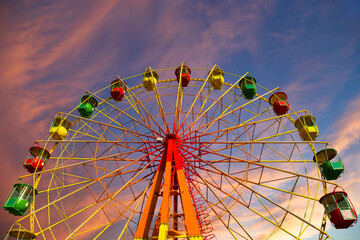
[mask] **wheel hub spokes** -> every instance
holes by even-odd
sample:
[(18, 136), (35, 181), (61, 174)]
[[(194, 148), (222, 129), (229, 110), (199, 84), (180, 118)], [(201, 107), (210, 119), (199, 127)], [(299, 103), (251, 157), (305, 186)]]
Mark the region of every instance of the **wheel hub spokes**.
[[(141, 216), (140, 220), (134, 239), (148, 239), (150, 229), (150, 225), (154, 217), (156, 217), (154, 213), (157, 201), (160, 196), (162, 196), (161, 205), (158, 213), (156, 223), (153, 232), (154, 236), (158, 235), (158, 239), (167, 239), (168, 235), (177, 235), (181, 234), (178, 230), (178, 219), (179, 215), (178, 208), (178, 198), (180, 198), (183, 212), (186, 235), (190, 239), (202, 239), (200, 229), (197, 223), (197, 219), (183, 167), (183, 159), (178, 150), (179, 144), (179, 140), (176, 134), (167, 134), (166, 139), (164, 143), (165, 149), (155, 176), (144, 211)], [(174, 206), (170, 206), (172, 202)]]

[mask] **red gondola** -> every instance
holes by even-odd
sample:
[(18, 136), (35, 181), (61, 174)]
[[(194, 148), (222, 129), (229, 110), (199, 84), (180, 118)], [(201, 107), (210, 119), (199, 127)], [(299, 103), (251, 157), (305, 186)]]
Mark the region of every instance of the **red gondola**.
[(110, 91), (112, 98), (116, 101), (122, 101), (122, 100), (124, 96), (124, 90), (123, 85), (125, 85), (119, 78), (115, 78), (115, 79), (111, 84), (111, 91)]
[(289, 109), (289, 105), (288, 101), (287, 96), (284, 92), (277, 92), (273, 94), (272, 94), (269, 99), (269, 103), (273, 106), (273, 110), (278, 116), (281, 115), (286, 114)]
[(354, 224), (357, 220), (357, 215), (355, 209), (350, 200), (347, 193), (344, 190), (340, 191), (336, 191), (337, 186), (333, 192), (327, 194), (320, 198), (319, 202), (324, 206), (326, 214), (327, 214), (330, 220), (336, 229), (341, 229), (348, 228)]
[(181, 65), (175, 70), (175, 74), (177, 78), (178, 83), (180, 80), (180, 72), (181, 74), (181, 86), (183, 87), (187, 87), (190, 81), (191, 71), (191, 69), (185, 65), (184, 64), (182, 68), (181, 69)]
[(39, 172), (37, 171), (42, 171), (45, 165), (46, 161), (50, 158), (50, 154), (47, 150), (42, 148), (37, 144), (36, 144), (30, 148), (25, 160), (24, 160), (23, 165), (30, 173)]

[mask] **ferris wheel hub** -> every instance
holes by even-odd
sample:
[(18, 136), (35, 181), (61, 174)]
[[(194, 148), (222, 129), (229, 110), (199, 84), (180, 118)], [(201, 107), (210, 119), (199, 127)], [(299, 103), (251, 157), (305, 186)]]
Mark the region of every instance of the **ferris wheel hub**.
[(177, 140), (175, 139), (177, 139), (177, 135), (175, 134), (167, 134), (166, 136), (166, 140), (173, 139)]

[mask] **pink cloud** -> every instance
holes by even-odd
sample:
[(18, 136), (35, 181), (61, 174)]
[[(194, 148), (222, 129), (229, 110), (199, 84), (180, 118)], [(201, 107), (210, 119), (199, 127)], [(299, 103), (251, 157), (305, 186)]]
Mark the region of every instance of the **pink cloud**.
[[(178, 2), (166, 4), (166, 9), (157, 13), (148, 1), (131, 1), (119, 3), (116, 1), (78, 3), (77, 9), (62, 2), (29, 10), (31, 3), (27, 3), (20, 15), (14, 15), (8, 26), (1, 24), (1, 32), (6, 32), (0, 37), (2, 54), (0, 58), (0, 80), (2, 84), (0, 91), (0, 98), (3, 103), (0, 109), (2, 113), (2, 122), (1, 150), (4, 163), (0, 171), (4, 179), (0, 189), (3, 193), (7, 193), (18, 176), (24, 173), (21, 164), (30, 144), (36, 139), (49, 137), (47, 131), (51, 120), (56, 112), (75, 107), (81, 94), (95, 83), (100, 82), (105, 85), (112, 80), (104, 80), (104, 69), (112, 64), (118, 68), (126, 62), (124, 69), (133, 64), (142, 69), (151, 64), (161, 67), (176, 66), (184, 61), (196, 67), (210, 67), (215, 63), (226, 60), (227, 53), (235, 51), (248, 51), (255, 55), (259, 55), (260, 42), (256, 35), (261, 23), (273, 6), (275, 2), (246, 3), (241, 10), (231, 7), (228, 1), (213, 6), (196, 3), (191, 7), (202, 12), (192, 12), (187, 3)], [(347, 149), (360, 138), (350, 129), (360, 129), (355, 123), (360, 116), (349, 110), (352, 122), (347, 119), (341, 119), (353, 127), (341, 130), (334, 138), (346, 140), (335, 142), (343, 149)], [(141, 55), (135, 61), (122, 52), (135, 44), (125, 36), (135, 32), (142, 32), (146, 46), (143, 52), (131, 53)], [(96, 37), (107, 37), (102, 30), (109, 24), (122, 24), (121, 32), (113, 33), (118, 35), (112, 39), (108, 45), (91, 45)], [(301, 92), (311, 89), (312, 85), (296, 84), (289, 87), (299, 97)], [(132, 22), (135, 18), (133, 12), (148, 25), (138, 26)], [(9, 5), (4, 5), (1, 15), (11, 14)], [(11, 225), (7, 222), (2, 224), (3, 232)], [(112, 62), (116, 56), (121, 56), (124, 60)], [(195, 18), (200, 16), (204, 19), (207, 25)], [(302, 72), (308, 65), (298, 65)], [(290, 36), (286, 41), (291, 41), (294, 36)], [(323, 66), (314, 66), (314, 71)], [(307, 74), (304, 79), (310, 78), (311, 74)], [(4, 216), (8, 217), (7, 213), (0, 212)], [(113, 31), (106, 31), (107, 36)], [(227, 12), (220, 16), (219, 12)], [(126, 76), (132, 74), (125, 71)], [(53, 79), (48, 78), (55, 75)]]
[[(4, 201), (7, 193), (19, 176), (26, 174), (22, 166), (22, 162), (31, 144), (37, 139), (47, 139), (49, 125), (56, 112), (75, 107), (82, 93), (100, 79), (101, 71), (110, 64), (117, 52), (110, 49), (105, 53), (96, 55), (97, 58), (80, 68), (63, 73), (62, 69), (70, 68), (74, 65), (84, 62), (84, 54), (91, 46), (91, 42), (101, 29), (102, 24), (108, 19), (118, 2), (114, 1), (105, 2), (86, 2), (87, 6), (80, 11), (64, 2), (40, 6), (35, 6), (31, 3), (15, 6), (7, 3), (1, 6), (2, 19), (0, 27), (2, 33), (0, 37), (0, 48), (2, 53), (0, 57), (0, 81), (2, 85), (0, 92), (2, 133), (0, 137), (3, 163), (0, 172), (2, 176), (3, 183), (0, 187), (1, 195), (0, 201)], [(10, 215), (1, 208), (0, 213), (2, 217), (1, 235), (5, 234), (9, 227), (17, 218)], [(117, 13), (125, 18), (131, 13), (124, 9)], [(135, 7), (136, 3), (132, 2), (127, 5)], [(110, 78), (106, 84), (111, 82)]]
[(328, 139), (331, 144), (339, 151), (344, 151), (354, 145), (359, 143), (360, 135), (360, 94), (355, 99), (348, 104), (345, 111), (339, 119), (335, 122), (334, 126), (329, 129), (328, 134)]

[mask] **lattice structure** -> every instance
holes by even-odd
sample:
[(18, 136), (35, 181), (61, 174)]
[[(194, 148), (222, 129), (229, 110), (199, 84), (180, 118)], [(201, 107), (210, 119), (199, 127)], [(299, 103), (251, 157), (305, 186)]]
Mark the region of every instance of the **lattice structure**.
[[(325, 160), (318, 153), (329, 146), (327, 142), (316, 140), (318, 133), (315, 117), (305, 110), (298, 111), (291, 108), (291, 98), (278, 88), (267, 89), (264, 82), (246, 73), (239, 75), (226, 73), (216, 65), (212, 68), (194, 68), (182, 64), (176, 68), (153, 70), (150, 66), (140, 74), (124, 78), (118, 76), (103, 89), (95, 92), (87, 91), (75, 108), (68, 113), (58, 112), (50, 126), (48, 139), (36, 141), (36, 147), (30, 149), (25, 161), (31, 171), (15, 184), (4, 206), (8, 211), (20, 215), (8, 233), (7, 238), (14, 239), (90, 239), (187, 239), (191, 240), (230, 239), (299, 239), (312, 234), (319, 235), (320, 240), (331, 237), (325, 232), (326, 217), (321, 218), (323, 209), (318, 200), (338, 184), (324, 178), (320, 169)], [(348, 199), (343, 191), (326, 197), (323, 201), (340, 201)], [(331, 198), (337, 194), (341, 194), (342, 199)], [(327, 174), (333, 178), (339, 175)]]

